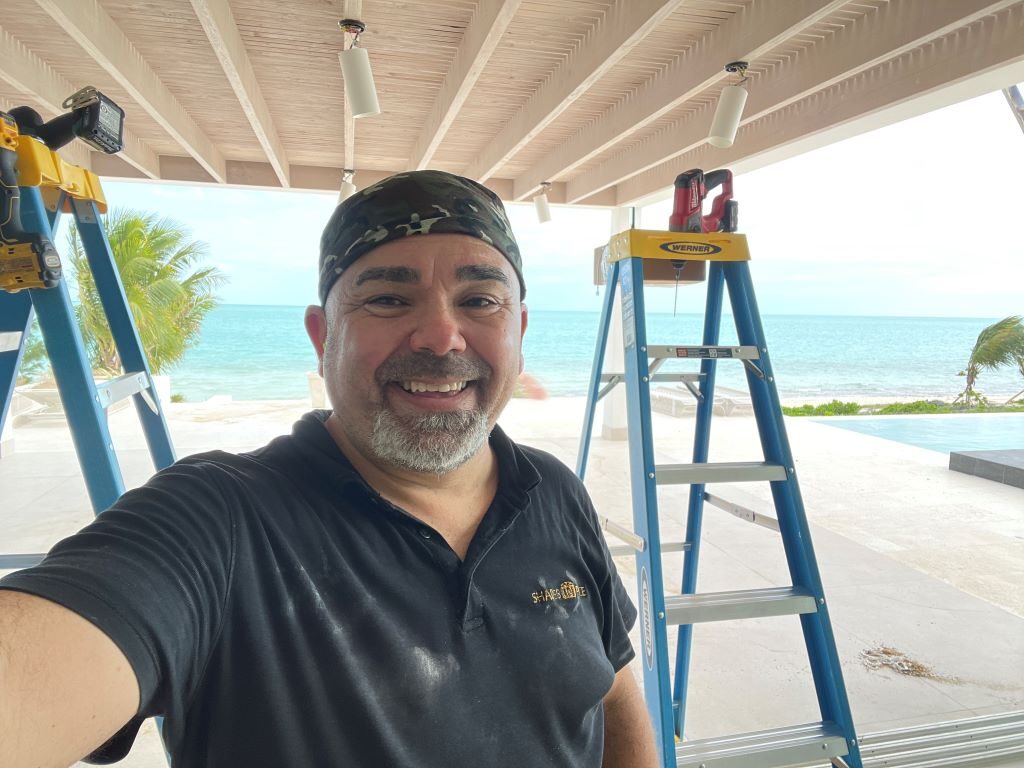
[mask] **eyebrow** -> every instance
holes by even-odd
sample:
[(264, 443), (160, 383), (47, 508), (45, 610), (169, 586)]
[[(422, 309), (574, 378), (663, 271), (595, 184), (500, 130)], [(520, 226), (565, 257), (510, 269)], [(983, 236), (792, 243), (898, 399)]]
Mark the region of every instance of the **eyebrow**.
[(484, 265), (470, 265), (459, 267), (456, 271), (456, 278), (460, 281), (495, 281), (501, 283), (510, 288), (510, 282), (504, 271), (496, 267)]
[[(357, 287), (367, 282), (374, 281), (414, 284), (420, 281), (419, 271), (410, 267), (398, 266), (396, 267), (371, 267), (366, 269), (357, 276), (355, 284)], [(485, 265), (470, 265), (459, 267), (456, 271), (456, 279), (463, 282), (480, 281), (497, 281), (510, 288), (510, 282), (504, 271), (496, 267)]]
[(356, 279), (355, 285), (358, 286), (370, 281), (378, 281), (404, 283), (417, 283), (420, 279), (420, 275), (418, 271), (409, 267), (371, 267), (360, 273)]

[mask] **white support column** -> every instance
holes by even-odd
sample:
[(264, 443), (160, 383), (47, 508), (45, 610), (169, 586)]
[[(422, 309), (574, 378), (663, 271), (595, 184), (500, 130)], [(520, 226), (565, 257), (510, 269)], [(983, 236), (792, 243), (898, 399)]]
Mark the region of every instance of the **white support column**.
[[(602, 430), (601, 435), (602, 439), (625, 441), (627, 436), (625, 385), (620, 383), (603, 400)], [(606, 347), (604, 372), (624, 372), (624, 358), (621, 303), (621, 294), (617, 293), (615, 299)], [(610, 236), (632, 227), (634, 209), (630, 207), (620, 207), (612, 210)], [(608, 286), (609, 291), (614, 286)]]

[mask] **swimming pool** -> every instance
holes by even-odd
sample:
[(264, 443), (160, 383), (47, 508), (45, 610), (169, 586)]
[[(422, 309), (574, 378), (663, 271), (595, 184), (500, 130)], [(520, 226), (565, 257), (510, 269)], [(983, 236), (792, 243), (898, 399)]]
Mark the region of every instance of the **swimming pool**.
[(1001, 413), (997, 414), (951, 414), (908, 416), (815, 418), (816, 422), (941, 452), (980, 450), (1024, 449), (1024, 413)]

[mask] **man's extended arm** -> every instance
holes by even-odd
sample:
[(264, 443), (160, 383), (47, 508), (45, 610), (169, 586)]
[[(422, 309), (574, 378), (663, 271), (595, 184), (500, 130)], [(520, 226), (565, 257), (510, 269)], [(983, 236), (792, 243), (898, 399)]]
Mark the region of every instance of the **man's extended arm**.
[(643, 695), (628, 664), (617, 673), (612, 688), (604, 699), (605, 733), (604, 768), (657, 768), (659, 763), (653, 731)]
[(134, 671), (117, 645), (87, 620), (51, 601), (19, 592), (0, 590), (0, 767), (15, 768), (69, 766), (101, 745), (136, 714), (139, 703), (139, 688)]

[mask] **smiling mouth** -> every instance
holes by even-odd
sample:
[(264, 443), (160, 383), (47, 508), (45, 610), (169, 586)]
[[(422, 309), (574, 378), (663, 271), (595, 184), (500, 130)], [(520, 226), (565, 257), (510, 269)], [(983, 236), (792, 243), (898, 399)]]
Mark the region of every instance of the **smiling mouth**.
[(436, 393), (455, 393), (460, 392), (466, 388), (471, 382), (466, 380), (438, 383), (434, 383), (411, 380), (394, 382), (404, 390), (411, 393), (423, 393), (427, 392)]

